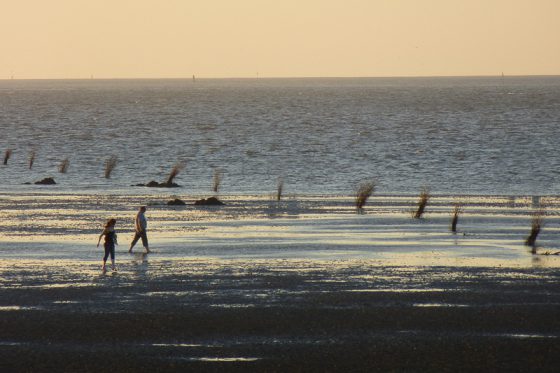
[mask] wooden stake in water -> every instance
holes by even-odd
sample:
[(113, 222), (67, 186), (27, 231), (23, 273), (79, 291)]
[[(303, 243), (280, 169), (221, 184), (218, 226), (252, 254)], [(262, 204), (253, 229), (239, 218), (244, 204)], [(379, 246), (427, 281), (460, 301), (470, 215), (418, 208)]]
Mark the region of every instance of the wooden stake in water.
[(536, 244), (536, 240), (541, 230), (543, 223), (544, 209), (540, 208), (532, 214), (531, 229), (530, 233), (525, 241), (525, 245), (531, 247), (531, 253), (536, 255), (537, 249)]
[(277, 184), (277, 189), (276, 200), (279, 201), (281, 200), (282, 195), (284, 186), (284, 182), (282, 177), (278, 177)]
[(5, 154), (3, 162), (4, 165), (7, 165), (9, 159), (10, 159), (12, 152), (12, 150), (11, 149), (7, 149), (5, 152)]
[(421, 190), (421, 191), (418, 203), (418, 207), (416, 212), (413, 217), (417, 219), (420, 219), (424, 213), (428, 202), (430, 198), (429, 188), (425, 187)]
[(60, 163), (59, 168), (59, 172), (62, 173), (66, 173), (68, 169), (70, 163), (68, 158), (66, 158)]
[(221, 182), (221, 178), (222, 178), (220, 170), (216, 168), (215, 170), (214, 168), (213, 183), (213, 188), (212, 188), (215, 193), (219, 193), (218, 192)]
[(457, 202), (454, 206), (452, 213), (451, 231), (454, 233), (457, 233), (457, 225), (459, 216), (462, 212), (462, 206), (458, 203)]
[(35, 151), (31, 151), (29, 157), (29, 170), (31, 170), (33, 166), (36, 155)]
[(183, 162), (177, 162), (172, 169), (167, 179), (165, 184), (166, 184), (169, 186), (173, 184), (173, 181), (176, 176), (185, 168), (185, 163)]
[(356, 207), (359, 211), (363, 209), (368, 199), (375, 190), (375, 183), (372, 181), (366, 181), (359, 184), (356, 190), (355, 203)]
[(111, 177), (111, 174), (118, 162), (118, 158), (114, 155), (112, 156), (106, 160), (105, 165), (105, 170), (104, 177), (108, 179)]

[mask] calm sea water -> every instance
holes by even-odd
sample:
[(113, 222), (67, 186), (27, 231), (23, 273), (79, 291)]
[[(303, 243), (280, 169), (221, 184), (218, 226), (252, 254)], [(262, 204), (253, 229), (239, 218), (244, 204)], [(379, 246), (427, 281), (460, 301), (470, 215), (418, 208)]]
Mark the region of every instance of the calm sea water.
[[(59, 182), (58, 190), (81, 190), (104, 191), (127, 190), (133, 184), (154, 180), (163, 181), (176, 162), (185, 161), (187, 166), (176, 181), (184, 187), (173, 192), (182, 194), (211, 192), (213, 169), (218, 168), (223, 172), (222, 192), (227, 194), (268, 193), (275, 190), (278, 176), (284, 177), (286, 193), (350, 194), (359, 180), (375, 178), (380, 193), (416, 194), (421, 186), (429, 186), (434, 193), (467, 194), (560, 194), (560, 77), (500, 77), (492, 78), (252, 79), (234, 80), (158, 80), (0, 81), (0, 151), (14, 149), (7, 166), (0, 166), (0, 191), (34, 190), (41, 187), (21, 185), (51, 175)], [(104, 160), (115, 154), (120, 161), (110, 181), (103, 178)], [(58, 174), (57, 167), (64, 158), (69, 158), (70, 166), (67, 174)], [(29, 153), (33, 150), (38, 154), (32, 171), (27, 168)]]

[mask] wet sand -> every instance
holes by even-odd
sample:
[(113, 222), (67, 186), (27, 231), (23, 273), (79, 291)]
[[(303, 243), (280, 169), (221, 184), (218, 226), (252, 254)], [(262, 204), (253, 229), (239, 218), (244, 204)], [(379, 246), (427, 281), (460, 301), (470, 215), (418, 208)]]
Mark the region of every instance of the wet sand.
[[(211, 371), (383, 371), (520, 371), (557, 372), (560, 365), (560, 255), (531, 255), (523, 243), (529, 229), (536, 198), (525, 196), (434, 196), (423, 219), (410, 218), (417, 196), (374, 196), (362, 214), (357, 214), (351, 197), (325, 196), (292, 197), (278, 203), (265, 196), (225, 196), (226, 206), (220, 208), (166, 207), (167, 195), (52, 194), (10, 193), (0, 196), (0, 372)], [(546, 205), (545, 226), (537, 240), (539, 254), (560, 252), (560, 197), (548, 196), (539, 200)], [(118, 273), (100, 274), (102, 250), (94, 247), (106, 217), (116, 217), (120, 244), (117, 248)], [(148, 204), (149, 235), (154, 253), (147, 256), (125, 253), (132, 238), (132, 219), (139, 204)], [(449, 233), (450, 211), (457, 200), (465, 203), (458, 234)]]
[(136, 255), (129, 261), (122, 260), (119, 273), (100, 275), (98, 263), (48, 260), (2, 260), (0, 270), (0, 371), (17, 371), (397, 371), (557, 371), (560, 364), (560, 274), (556, 268), (537, 267), (529, 268), (386, 266), (367, 260), (293, 260), (189, 259), (159, 260)]

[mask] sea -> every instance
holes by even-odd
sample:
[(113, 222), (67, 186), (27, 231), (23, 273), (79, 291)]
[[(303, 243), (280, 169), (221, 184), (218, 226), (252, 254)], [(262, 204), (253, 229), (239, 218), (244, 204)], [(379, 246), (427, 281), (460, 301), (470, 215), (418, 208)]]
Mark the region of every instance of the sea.
[[(212, 190), (214, 172), (221, 173), (220, 193), (227, 195), (264, 194), (274, 192), (281, 178), (285, 193), (296, 195), (351, 195), (360, 181), (374, 180), (377, 194), (416, 195), (423, 186), (435, 194), (460, 195), (560, 195), (560, 76), (504, 77), (238, 79), (66, 80), (0, 80), (0, 157), (9, 149), (13, 152), (5, 165), (0, 165), (0, 192), (32, 192), (45, 187), (26, 185), (50, 176), (56, 180), (58, 191), (93, 193), (137, 193), (143, 189), (132, 185), (165, 180), (176, 163), (186, 165), (175, 180), (181, 187), (178, 194), (203, 194)], [(111, 155), (119, 159), (110, 179), (104, 178), (104, 164)], [(69, 160), (68, 172), (60, 173), (58, 169), (64, 158)], [(29, 170), (29, 158), (34, 153), (34, 166)]]

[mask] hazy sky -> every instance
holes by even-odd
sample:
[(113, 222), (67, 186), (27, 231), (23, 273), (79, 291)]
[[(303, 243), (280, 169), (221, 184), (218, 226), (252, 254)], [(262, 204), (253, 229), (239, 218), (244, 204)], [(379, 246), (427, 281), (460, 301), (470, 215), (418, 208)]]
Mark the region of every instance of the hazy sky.
[(260, 0), (0, 0), (1, 17), (0, 24), (0, 78), (90, 78), (179, 77), (247, 77), (326, 76), (389, 76), (490, 75), (560, 74), (560, 0)]

